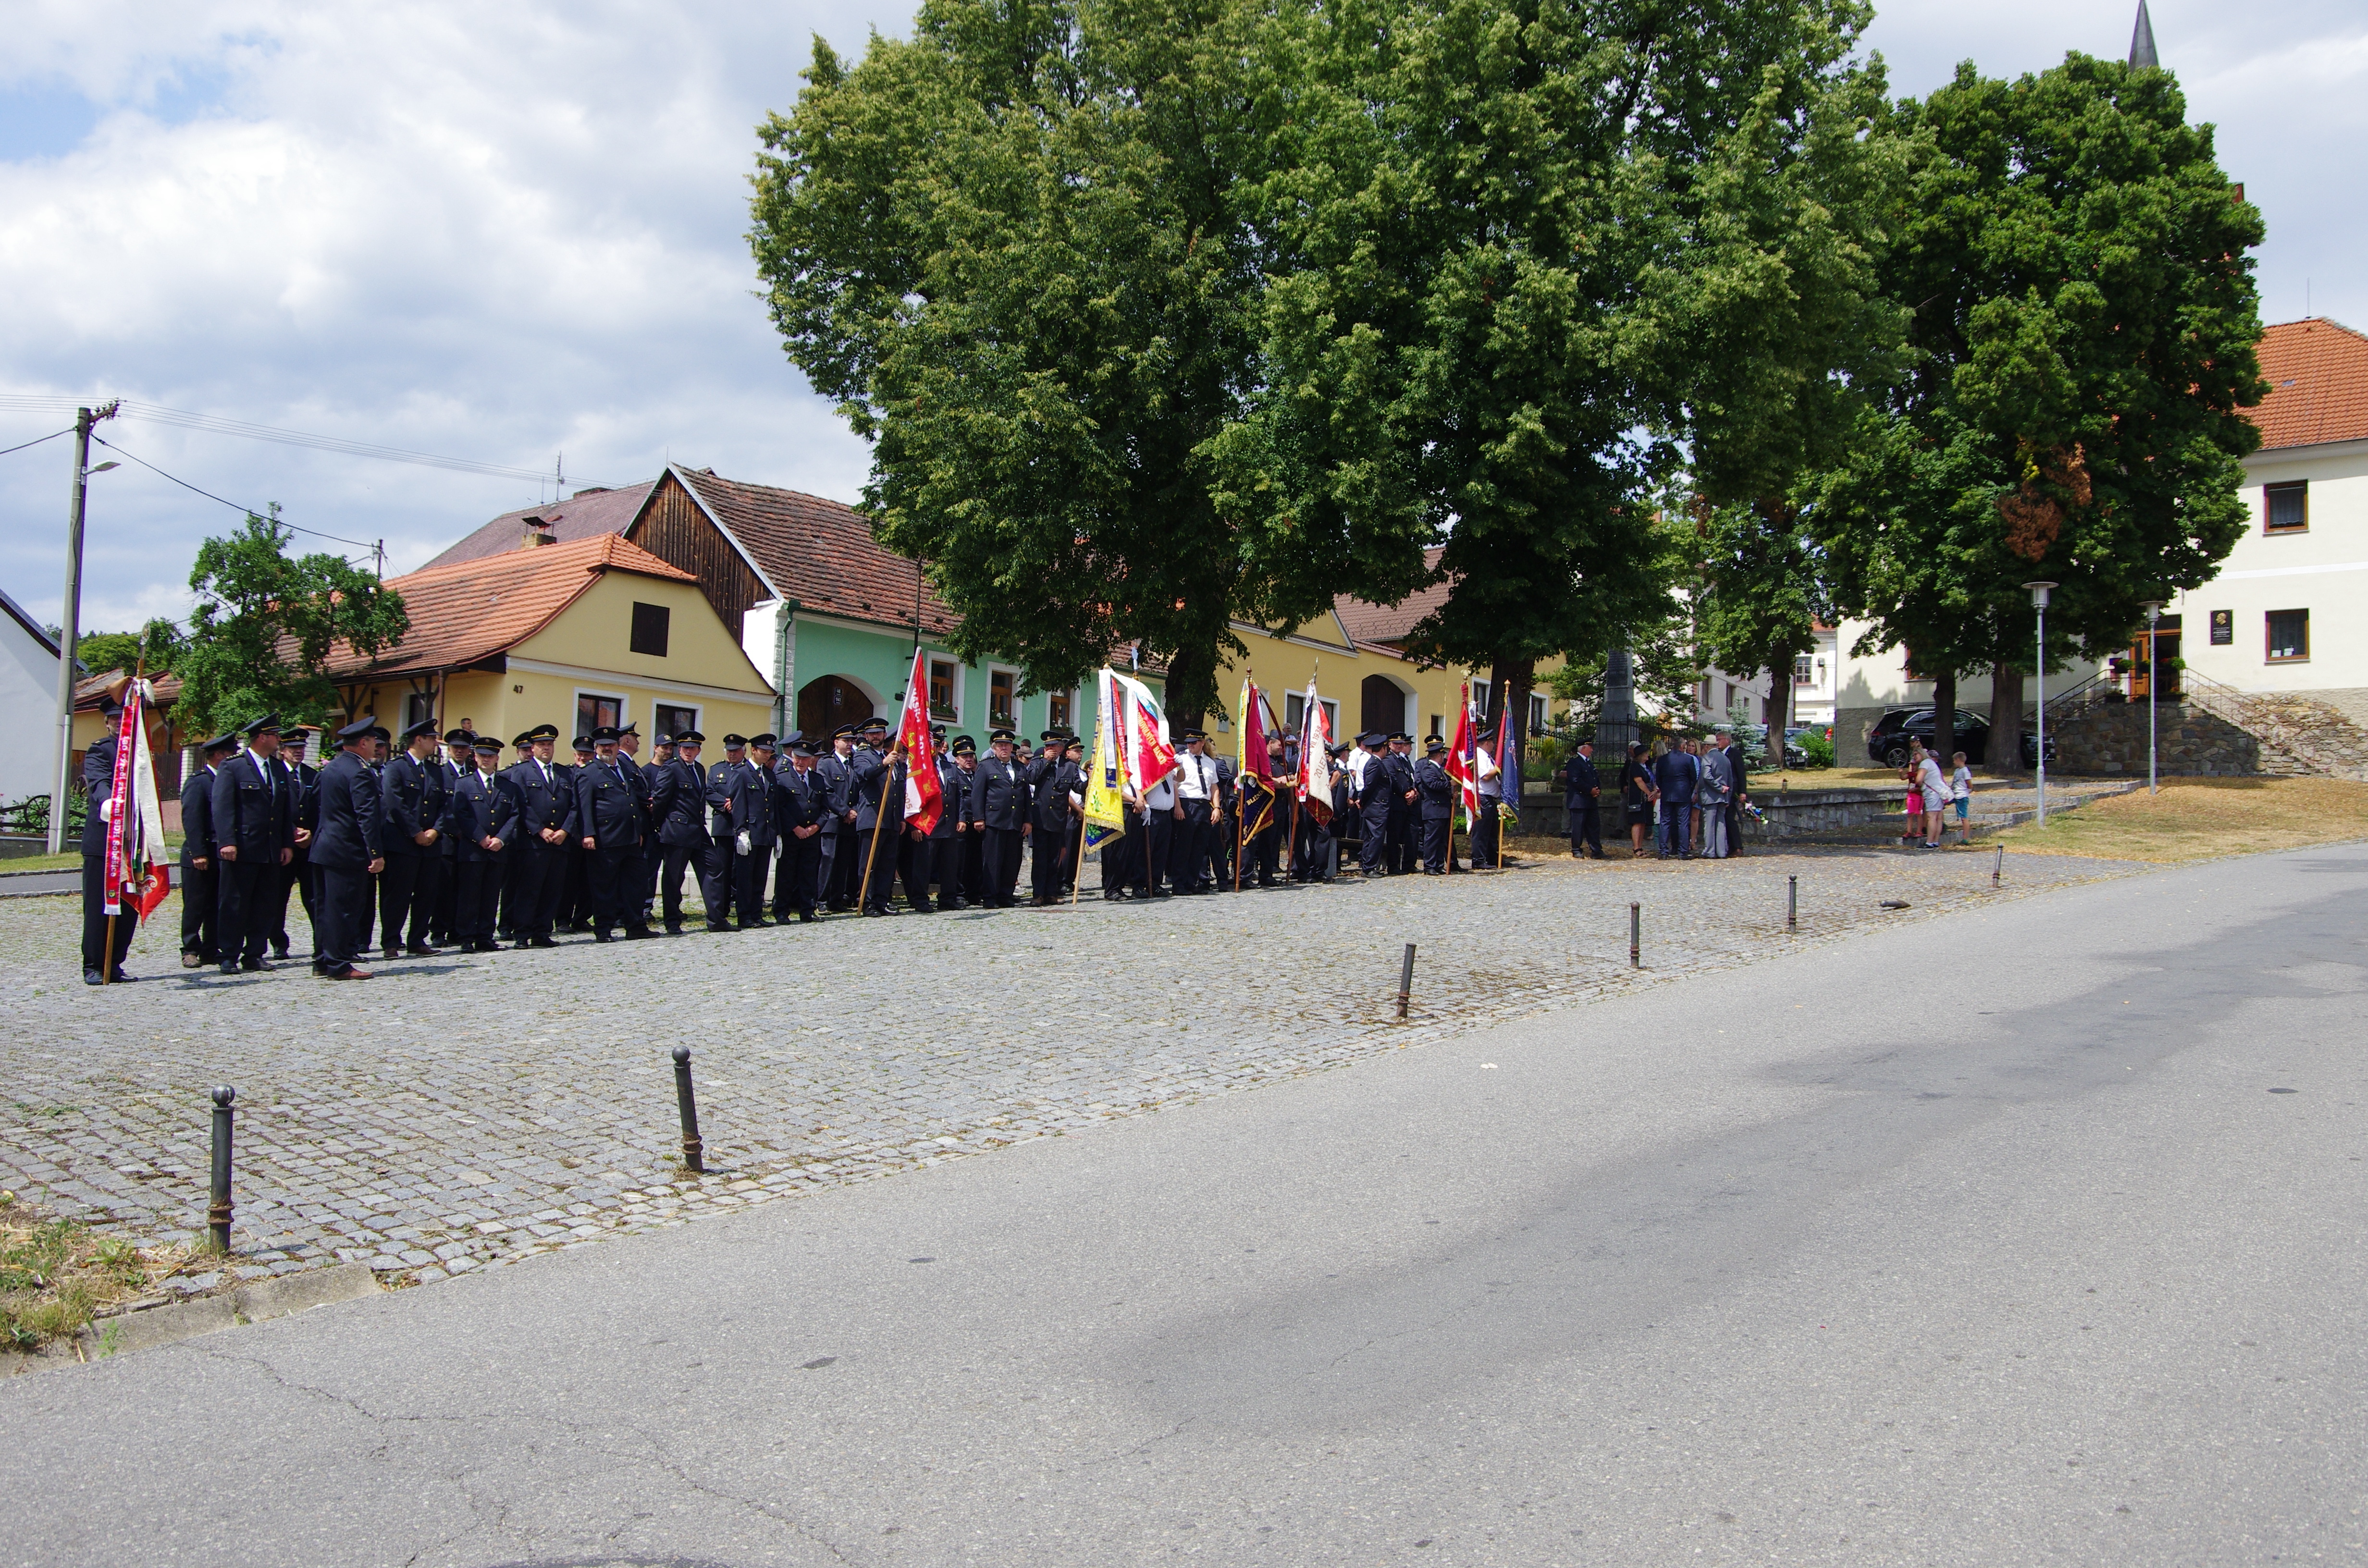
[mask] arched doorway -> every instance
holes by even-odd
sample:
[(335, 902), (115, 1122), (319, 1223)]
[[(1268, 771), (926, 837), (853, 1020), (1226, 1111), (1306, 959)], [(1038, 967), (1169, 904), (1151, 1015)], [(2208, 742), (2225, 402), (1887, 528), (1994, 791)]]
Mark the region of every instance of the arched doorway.
[(806, 684), (797, 693), (796, 725), (807, 737), (826, 740), (840, 725), (873, 717), (875, 710), (870, 698), (854, 683), (839, 676), (826, 675)]
[(1375, 732), (1385, 735), (1406, 728), (1406, 696), (1400, 687), (1387, 676), (1376, 674), (1365, 677), (1360, 686), (1360, 733)]

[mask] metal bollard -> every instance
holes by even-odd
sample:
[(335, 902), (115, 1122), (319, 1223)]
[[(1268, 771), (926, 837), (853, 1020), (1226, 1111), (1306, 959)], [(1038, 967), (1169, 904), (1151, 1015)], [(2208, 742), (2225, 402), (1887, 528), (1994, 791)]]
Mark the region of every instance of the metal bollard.
[(1788, 876), (1788, 902), (1786, 924), (1788, 931), (1797, 930), (1797, 875)]
[(703, 1145), (699, 1131), (691, 1074), (689, 1047), (677, 1045), (672, 1049), (684, 1161), (688, 1171), (704, 1174)]
[(1396, 1017), (1404, 1020), (1407, 1016), (1416, 951), (1416, 944), (1410, 942), (1406, 945), (1403, 958), (1400, 987), (1396, 998)]
[(1999, 887), (2002, 869), (2004, 846), (2002, 843), (1997, 846), (1992, 880), (1993, 888)]
[(208, 1216), (211, 1250), (225, 1256), (231, 1252), (233, 1209), (231, 1195), (233, 1162), (233, 1108), (235, 1097), (234, 1087), (224, 1085), (213, 1088), (211, 1097), (213, 1102), (211, 1186)]
[(1630, 960), (1632, 968), (1641, 968), (1640, 953), (1641, 940), (1641, 904), (1633, 901), (1630, 906)]

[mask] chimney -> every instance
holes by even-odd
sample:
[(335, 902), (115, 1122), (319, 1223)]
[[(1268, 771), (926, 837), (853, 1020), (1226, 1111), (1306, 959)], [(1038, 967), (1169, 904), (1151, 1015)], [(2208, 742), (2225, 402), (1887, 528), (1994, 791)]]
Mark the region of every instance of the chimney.
[(552, 526), (548, 518), (530, 515), (523, 518), (524, 531), (520, 548), (530, 548), (556, 543), (555, 536), (551, 530)]

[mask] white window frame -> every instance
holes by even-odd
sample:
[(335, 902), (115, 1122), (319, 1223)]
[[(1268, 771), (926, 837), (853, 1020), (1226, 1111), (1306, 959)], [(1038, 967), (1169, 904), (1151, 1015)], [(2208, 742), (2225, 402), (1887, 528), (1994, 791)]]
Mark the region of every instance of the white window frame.
[(680, 733), (680, 729), (695, 729), (703, 731), (702, 705), (693, 703), (669, 702), (660, 704), (653, 703), (653, 725), (656, 725), (655, 710), (659, 706), (688, 710), (692, 715), (690, 723), (670, 733)]
[(990, 663), (983, 666), (985, 681), (978, 723), (986, 728), (997, 727), (1000, 722), (996, 719), (992, 710), (994, 676), (998, 673), (1009, 675), (1013, 697), (1009, 726), (1017, 733), (1024, 728), (1025, 696), (1022, 674), (1017, 667)]
[[(613, 699), (620, 705), (617, 724), (620, 727), (634, 721), (630, 710), (631, 698), (629, 693), (604, 691), (577, 686), (575, 694), (575, 708), (579, 716), (583, 700), (586, 696), (598, 699)], [(564, 750), (575, 732), (561, 737), (560, 745)]]

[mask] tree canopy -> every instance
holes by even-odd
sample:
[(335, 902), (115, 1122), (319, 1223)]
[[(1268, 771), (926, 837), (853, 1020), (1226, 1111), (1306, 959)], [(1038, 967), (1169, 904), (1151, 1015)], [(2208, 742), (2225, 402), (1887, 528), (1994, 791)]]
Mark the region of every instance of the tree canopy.
[(188, 733), (219, 733), (274, 711), (285, 724), (318, 723), (336, 706), (337, 689), (324, 670), (334, 644), (346, 644), (366, 658), (399, 642), (410, 623), (399, 595), (385, 589), (375, 575), (329, 553), (290, 558), (292, 531), (276, 518), (248, 514), (241, 528), (227, 538), (209, 539), (199, 549), (188, 584), (199, 599), (176, 673), (184, 680), (175, 722)]

